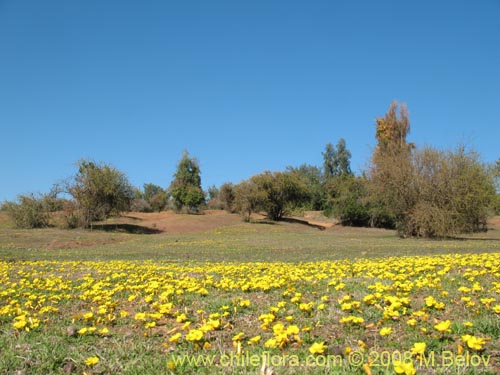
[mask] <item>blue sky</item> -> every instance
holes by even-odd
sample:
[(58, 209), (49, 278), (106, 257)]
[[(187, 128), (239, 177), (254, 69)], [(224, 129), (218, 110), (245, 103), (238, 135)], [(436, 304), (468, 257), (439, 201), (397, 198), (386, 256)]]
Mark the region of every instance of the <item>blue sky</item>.
[(0, 0), (0, 201), (13, 199), (20, 193), (48, 191), (53, 183), (74, 174), (77, 159), (88, 158), (109, 163), (126, 173), (136, 187), (150, 181), (167, 188), (184, 149), (200, 160), (204, 188), (228, 181), (238, 182), (264, 170), (280, 170), (305, 163), (321, 166), (325, 144), (345, 137), (352, 156), (352, 168), (358, 172), (365, 167), (375, 143), (374, 130), (375, 117), (383, 116), (392, 100), (408, 103), (412, 129), (409, 139), (419, 145), (453, 148), (462, 141), (475, 148), (487, 162), (500, 158), (500, 0), (464, 1), (356, 1), (198, 0), (173, 1), (31, 0)]

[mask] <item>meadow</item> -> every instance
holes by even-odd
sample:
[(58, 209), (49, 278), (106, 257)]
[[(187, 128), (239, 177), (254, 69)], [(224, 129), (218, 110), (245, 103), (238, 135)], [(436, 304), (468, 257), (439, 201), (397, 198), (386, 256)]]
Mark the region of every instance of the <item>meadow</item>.
[(332, 226), (323, 230), (295, 222), (270, 223), (265, 221), (244, 224), (238, 216), (223, 214), (227, 216), (179, 216), (172, 220), (184, 223), (178, 227), (131, 217), (125, 220), (111, 221), (93, 231), (55, 229), (20, 230), (14, 228), (6, 217), (0, 215), (0, 349), (0, 374), (255, 374), (498, 374), (500, 369), (500, 228), (494, 220), (488, 233), (440, 241), (398, 238), (393, 231)]

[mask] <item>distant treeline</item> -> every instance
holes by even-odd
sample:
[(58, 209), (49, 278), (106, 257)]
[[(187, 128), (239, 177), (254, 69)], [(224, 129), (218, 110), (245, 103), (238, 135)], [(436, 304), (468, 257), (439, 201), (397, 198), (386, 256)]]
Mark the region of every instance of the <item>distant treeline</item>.
[(343, 138), (335, 145), (327, 144), (323, 153), (323, 163), (321, 167), (306, 164), (288, 167), (283, 171), (265, 171), (237, 184), (226, 182), (219, 187), (213, 186), (206, 192), (202, 191), (199, 162), (184, 151), (170, 185), (167, 189), (151, 183), (144, 184), (142, 189), (133, 187), (123, 173), (109, 165), (81, 159), (77, 164), (78, 171), (75, 177), (56, 185), (50, 193), (41, 196), (29, 195), (19, 196), (17, 202), (5, 202), (2, 206), (11, 216), (18, 227), (29, 228), (57, 225), (68, 227), (91, 227), (93, 222), (127, 211), (151, 212), (172, 209), (178, 212), (197, 213), (206, 208), (221, 209), (240, 214), (249, 221), (253, 212), (265, 212), (270, 220), (279, 220), (289, 214), (307, 210), (323, 211), (327, 216), (335, 216), (343, 225), (378, 227), (396, 229), (402, 237), (413, 236), (442, 238), (465, 232), (487, 231), (487, 219), (491, 215), (500, 213), (500, 199), (497, 193), (500, 177), (500, 159), (493, 165), (484, 164), (477, 153), (460, 145), (454, 150), (438, 150), (431, 147), (419, 148), (406, 140), (411, 128), (406, 105), (393, 102), (384, 117), (377, 118), (375, 126), (376, 146), (367, 168), (359, 176), (352, 173), (350, 165), (351, 154)]

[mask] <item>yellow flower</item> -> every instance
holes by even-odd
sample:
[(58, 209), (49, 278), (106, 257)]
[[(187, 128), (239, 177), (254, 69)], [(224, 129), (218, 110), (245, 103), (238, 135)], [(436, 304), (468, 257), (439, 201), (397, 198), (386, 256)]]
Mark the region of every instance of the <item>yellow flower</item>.
[(415, 342), (413, 346), (410, 350), (412, 355), (422, 355), (425, 351), (426, 347), (426, 343), (424, 342)]
[(85, 313), (83, 317), (84, 317), (85, 320), (91, 320), (94, 316), (92, 312), (87, 312), (89, 313)]
[(176, 333), (169, 338), (169, 342), (176, 343), (177, 343), (181, 336), (182, 336), (181, 333)]
[(167, 367), (172, 371), (173, 371), (177, 368), (176, 367), (173, 361), (169, 361), (167, 364)]
[(386, 336), (392, 333), (392, 328), (390, 327), (385, 327), (381, 329), (379, 333), (381, 337), (382, 336)]
[(203, 346), (203, 349), (206, 350), (207, 350), (211, 348), (211, 344), (209, 342), (205, 342)]
[(417, 324), (417, 320), (413, 318), (410, 318), (407, 322), (408, 325), (411, 326), (415, 326)]
[(469, 348), (476, 350), (481, 350), (486, 343), (486, 339), (473, 336), (469, 335), (465, 335), (460, 338), (467, 344)]
[(135, 320), (139, 320), (142, 321), (146, 320), (146, 313), (142, 312), (138, 312), (140, 313), (136, 313), (134, 317)]
[(249, 339), (248, 342), (250, 345), (254, 345), (259, 343), (261, 339), (261, 337), (262, 336), (259, 335), (255, 336)]
[(184, 313), (180, 314), (178, 317), (177, 315), (176, 321), (180, 323), (181, 323), (187, 320), (187, 316)]
[(202, 339), (203, 337), (203, 333), (201, 330), (193, 329), (191, 330), (190, 330), (186, 336), (186, 340), (191, 341), (198, 341)]
[(276, 339), (274, 338), (270, 338), (272, 339), (267, 340), (264, 345), (267, 348), (276, 348), (278, 345), (278, 343)]
[(96, 356), (92, 356), (94, 357), (89, 357), (86, 359), (85, 360), (85, 364), (88, 366), (92, 366), (96, 365), (99, 361), (99, 358)]
[(246, 299), (248, 300), (244, 300), (240, 301), (239, 306), (242, 307), (249, 307), (250, 305), (250, 300)]
[(108, 328), (105, 327), (99, 330), (99, 334), (103, 335), (107, 335), (109, 332)]
[(448, 331), (449, 328), (451, 324), (451, 321), (449, 320), (445, 320), (447, 321), (443, 321), (435, 325), (434, 324), (434, 328), (440, 332), (444, 333), (444, 332)]
[(325, 350), (328, 347), (323, 343), (324, 342), (320, 343), (314, 342), (309, 349), (309, 352), (312, 354), (323, 354)]
[(287, 326), (286, 333), (288, 335), (295, 335), (299, 333), (300, 331), (299, 327), (296, 325), (292, 325), (288, 327)]
[(13, 323), (14, 328), (21, 330), (25, 328), (27, 324), (28, 323), (24, 320), (18, 320)]
[(415, 375), (416, 371), (414, 367), (413, 362), (394, 361), (393, 363), (395, 372), (398, 374), (411, 375)]
[(232, 341), (241, 341), (242, 337), (243, 339), (244, 333), (245, 332), (241, 332), (237, 334), (238, 335), (233, 336)]

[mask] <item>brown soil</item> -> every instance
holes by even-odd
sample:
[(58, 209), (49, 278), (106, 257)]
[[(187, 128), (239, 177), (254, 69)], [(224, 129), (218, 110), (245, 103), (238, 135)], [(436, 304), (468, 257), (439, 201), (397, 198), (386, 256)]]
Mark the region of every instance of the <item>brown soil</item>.
[(223, 227), (241, 224), (242, 220), (240, 215), (235, 214), (231, 214), (224, 211), (213, 210), (209, 210), (199, 215), (177, 214), (169, 211), (157, 213), (142, 213), (132, 212), (125, 214), (120, 218), (112, 221), (112, 223), (129, 224), (149, 228), (156, 231), (171, 234), (186, 234), (204, 232), (214, 230), (218, 228)]

